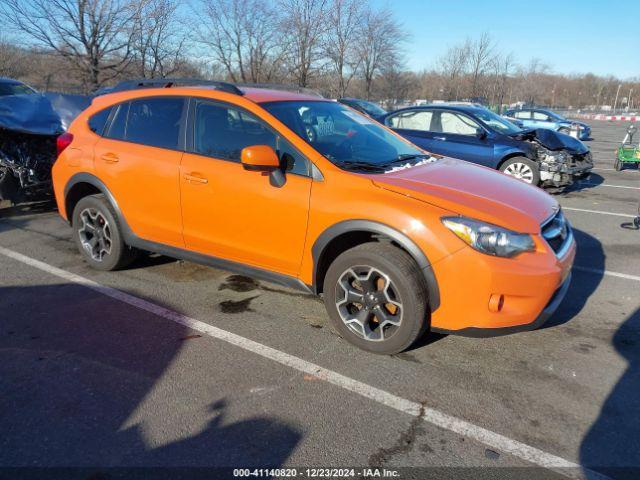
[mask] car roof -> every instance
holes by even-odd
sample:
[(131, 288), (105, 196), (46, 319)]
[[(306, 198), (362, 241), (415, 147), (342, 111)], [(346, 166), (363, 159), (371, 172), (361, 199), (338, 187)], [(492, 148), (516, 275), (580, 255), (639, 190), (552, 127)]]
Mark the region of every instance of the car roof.
[(15, 84), (23, 84), (23, 82), (18, 81), (18, 80), (6, 77), (0, 77), (0, 83)]
[(389, 115), (399, 112), (406, 111), (429, 109), (438, 110), (447, 110), (458, 111), (464, 113), (474, 113), (486, 110), (484, 107), (482, 107), (471, 105), (449, 104), (430, 104), (426, 105), (413, 106), (404, 108), (390, 113)]
[(284, 101), (326, 101), (328, 102), (332, 100), (308, 94), (293, 92), (282, 90), (248, 87), (240, 87), (240, 90), (244, 93), (244, 97), (257, 103)]

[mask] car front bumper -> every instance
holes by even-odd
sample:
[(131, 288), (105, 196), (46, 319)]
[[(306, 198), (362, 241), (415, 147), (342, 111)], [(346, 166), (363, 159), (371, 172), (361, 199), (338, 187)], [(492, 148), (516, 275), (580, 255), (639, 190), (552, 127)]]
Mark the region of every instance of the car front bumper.
[(577, 155), (573, 155), (569, 161), (565, 163), (552, 163), (540, 162), (540, 178), (543, 185), (548, 186), (561, 187), (571, 185), (576, 178), (585, 177), (590, 173), (594, 166), (591, 153), (587, 152), (586, 154)]
[[(538, 328), (555, 312), (568, 290), (571, 280), (571, 271), (576, 249), (575, 241), (571, 235), (559, 258), (541, 237), (536, 237), (536, 252), (522, 254), (512, 259), (486, 256), (468, 247), (432, 265), (439, 284), (441, 303), (438, 309), (432, 313), (431, 324), (432, 331), (450, 334), (485, 337), (501, 335)], [(495, 297), (501, 299), (500, 309), (496, 309)]]

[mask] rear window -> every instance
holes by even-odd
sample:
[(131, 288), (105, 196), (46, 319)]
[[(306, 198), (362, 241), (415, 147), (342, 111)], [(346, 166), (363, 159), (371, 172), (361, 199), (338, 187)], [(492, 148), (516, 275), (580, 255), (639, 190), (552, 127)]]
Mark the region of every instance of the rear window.
[(112, 106), (108, 108), (104, 109), (91, 116), (88, 122), (89, 128), (90, 130), (98, 135), (103, 135), (105, 126), (109, 116), (112, 110)]

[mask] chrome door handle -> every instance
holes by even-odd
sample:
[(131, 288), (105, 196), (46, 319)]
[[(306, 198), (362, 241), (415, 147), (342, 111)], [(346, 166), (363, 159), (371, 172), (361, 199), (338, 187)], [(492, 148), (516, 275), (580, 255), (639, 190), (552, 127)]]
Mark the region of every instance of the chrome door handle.
[(446, 137), (434, 136), (433, 138), (436, 140), (445, 141), (446, 139)]
[(184, 178), (187, 182), (192, 183), (206, 184), (208, 183), (208, 179), (203, 177), (191, 174), (186, 174), (185, 173)]
[(119, 159), (118, 155), (114, 153), (108, 153), (101, 155), (101, 159), (107, 163), (116, 163), (120, 160)]

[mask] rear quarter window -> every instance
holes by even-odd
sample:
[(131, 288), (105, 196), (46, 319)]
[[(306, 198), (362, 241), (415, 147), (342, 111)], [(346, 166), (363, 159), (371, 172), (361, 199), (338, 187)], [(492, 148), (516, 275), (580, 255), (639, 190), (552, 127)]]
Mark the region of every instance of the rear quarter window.
[(109, 107), (96, 113), (89, 118), (88, 125), (90, 130), (98, 135), (102, 136), (108, 119), (113, 107)]

